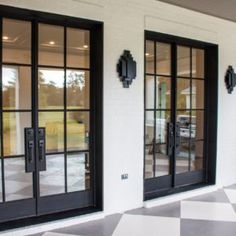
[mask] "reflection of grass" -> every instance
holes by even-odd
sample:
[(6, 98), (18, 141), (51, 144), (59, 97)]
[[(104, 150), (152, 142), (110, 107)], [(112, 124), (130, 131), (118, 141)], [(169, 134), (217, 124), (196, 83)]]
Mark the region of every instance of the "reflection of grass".
[[(54, 151), (63, 151), (64, 147), (64, 112), (39, 112), (39, 127), (46, 127), (46, 144), (47, 150)], [(17, 153), (16, 138), (17, 137), (16, 132), (16, 123), (17, 121), (15, 113), (4, 113), (3, 117), (3, 121), (4, 127), (3, 126), (4, 138), (4, 155), (12, 155)], [(85, 141), (85, 133), (86, 129), (84, 123), (79, 123), (77, 119), (67, 116), (68, 120), (67, 121), (67, 146), (69, 150), (71, 149), (86, 148)], [(24, 127), (20, 127), (19, 131), (20, 133), (18, 137), (24, 137)], [(30, 120), (23, 120), (19, 119), (19, 122), (22, 121), (24, 126), (31, 124)], [(21, 142), (25, 142), (22, 139)], [(17, 154), (22, 154), (21, 152)], [(26, 119), (26, 115), (24, 118)], [(27, 118), (29, 119), (29, 115)]]

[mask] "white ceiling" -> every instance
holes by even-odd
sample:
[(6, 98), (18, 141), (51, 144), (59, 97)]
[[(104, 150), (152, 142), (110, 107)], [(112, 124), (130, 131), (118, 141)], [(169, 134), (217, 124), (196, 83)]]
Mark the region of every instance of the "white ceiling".
[(158, 0), (162, 2), (168, 3), (182, 7), (193, 10), (203, 13), (221, 18), (235, 22), (236, 22), (236, 0)]

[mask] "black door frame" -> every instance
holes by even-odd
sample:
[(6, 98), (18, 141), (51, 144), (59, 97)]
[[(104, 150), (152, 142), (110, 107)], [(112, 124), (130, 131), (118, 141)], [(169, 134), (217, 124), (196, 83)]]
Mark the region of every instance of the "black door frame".
[[(91, 162), (92, 181), (92, 194), (84, 192), (83, 194), (71, 193), (66, 193), (67, 197), (63, 197), (63, 194), (46, 197), (41, 198), (41, 203), (39, 200), (39, 196), (35, 196), (38, 191), (34, 191), (34, 197), (31, 199), (0, 203), (0, 212), (4, 213), (0, 217), (0, 222), (6, 222), (0, 224), (0, 229), (6, 229), (13, 226), (17, 228), (17, 222), (19, 222), (19, 226), (26, 224), (41, 222), (46, 221), (51, 217), (55, 220), (57, 216), (59, 217), (82, 214), (86, 208), (89, 212), (103, 209), (103, 22), (83, 19), (61, 15), (42, 12), (0, 5), (0, 35), (2, 35), (2, 18), (6, 18), (20, 20), (31, 21), (32, 25), (32, 46), (31, 50), (32, 60), (32, 78), (36, 77), (36, 82), (33, 78), (32, 81), (32, 91), (37, 91), (37, 65), (38, 56), (37, 43), (38, 38), (37, 31), (38, 23), (45, 23), (66, 27), (85, 29), (90, 31), (90, 77), (92, 82), (90, 91), (91, 111), (91, 120), (95, 121), (91, 125), (91, 131), (93, 134), (90, 138), (90, 147), (93, 158), (90, 158)], [(31, 125), (37, 129), (38, 123), (38, 111), (37, 107), (32, 107), (32, 115), (34, 123)], [(35, 186), (38, 189), (39, 182), (37, 177), (38, 173), (38, 165), (36, 165), (36, 170), (33, 175)], [(0, 65), (2, 65), (2, 36), (0, 39)], [(32, 96), (32, 104), (37, 104), (37, 96)], [(38, 151), (36, 147), (35, 156), (37, 162)], [(12, 222), (7, 223), (7, 221), (17, 220), (14, 225)], [(2, 66), (0, 69), (0, 78), (2, 78)], [(35, 141), (37, 144), (38, 138), (35, 134)], [(36, 206), (37, 217), (33, 209)], [(0, 84), (1, 94), (2, 96), (2, 84)], [(18, 220), (27, 217), (27, 220)], [(2, 169), (5, 167), (2, 164)], [(41, 215), (48, 215), (46, 216), (39, 216)]]
[[(172, 174), (173, 175), (145, 179), (145, 135), (144, 138), (144, 200), (148, 200), (154, 198), (188, 190), (208, 185), (215, 184), (216, 168), (217, 133), (217, 123), (218, 101), (218, 45), (171, 35), (149, 31), (145, 31), (144, 52), (144, 56), (146, 53), (146, 40), (151, 40), (164, 43), (168, 43), (172, 45), (172, 58), (177, 58), (176, 57), (176, 45), (180, 45), (204, 49), (205, 53), (205, 118), (204, 116), (205, 124), (204, 132), (205, 136), (204, 155), (205, 160), (204, 167), (205, 165), (204, 171), (194, 171), (194, 173), (190, 172), (176, 175)], [(173, 93), (175, 94), (172, 98), (172, 121), (175, 121), (176, 113), (176, 79), (174, 79), (171, 84)], [(175, 144), (173, 150), (172, 162), (170, 166), (171, 170), (171, 173), (175, 173), (175, 157), (176, 149), (175, 151)], [(176, 63), (173, 63), (173, 59), (172, 59), (171, 70), (171, 76), (176, 75)], [(145, 82), (144, 91), (144, 110), (146, 110), (146, 84)], [(146, 65), (144, 65), (144, 79), (146, 75)], [(144, 131), (145, 129), (146, 117), (145, 115), (144, 122)]]

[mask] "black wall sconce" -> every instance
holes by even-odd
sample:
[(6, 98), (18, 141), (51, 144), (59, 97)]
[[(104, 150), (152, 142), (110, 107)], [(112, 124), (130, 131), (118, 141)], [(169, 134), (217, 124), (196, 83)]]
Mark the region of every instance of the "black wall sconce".
[(117, 65), (117, 71), (119, 75), (119, 77), (122, 83), (124, 88), (129, 88), (134, 78), (135, 79), (136, 77), (136, 60), (135, 62), (129, 50), (124, 50), (123, 55), (122, 54)]
[(233, 90), (236, 85), (236, 75), (232, 66), (229, 66), (226, 72), (225, 78), (225, 82), (228, 93), (231, 94)]

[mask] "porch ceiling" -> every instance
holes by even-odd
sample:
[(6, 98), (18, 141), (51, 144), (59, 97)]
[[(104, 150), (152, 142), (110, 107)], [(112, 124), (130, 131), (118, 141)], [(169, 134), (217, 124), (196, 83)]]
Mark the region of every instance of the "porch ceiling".
[(159, 0), (159, 1), (172, 4), (175, 5), (192, 10), (200, 12), (206, 14), (214, 16), (228, 20), (235, 22), (236, 22), (236, 1), (234, 0), (196, 0)]

